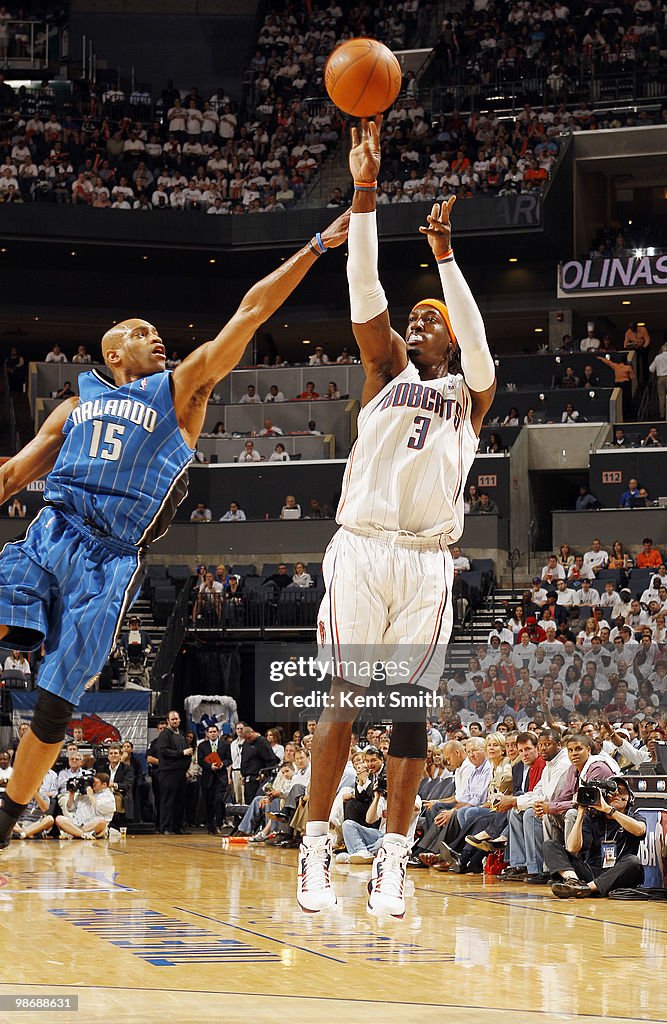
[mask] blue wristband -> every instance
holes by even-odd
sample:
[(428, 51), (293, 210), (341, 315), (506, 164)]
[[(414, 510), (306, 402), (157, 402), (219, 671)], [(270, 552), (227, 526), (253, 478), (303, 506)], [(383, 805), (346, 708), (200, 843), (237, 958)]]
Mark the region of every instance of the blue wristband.
[(320, 255), (325, 253), (327, 251), (325, 246), (322, 240), (321, 234), (319, 231), (315, 233), (315, 247)]

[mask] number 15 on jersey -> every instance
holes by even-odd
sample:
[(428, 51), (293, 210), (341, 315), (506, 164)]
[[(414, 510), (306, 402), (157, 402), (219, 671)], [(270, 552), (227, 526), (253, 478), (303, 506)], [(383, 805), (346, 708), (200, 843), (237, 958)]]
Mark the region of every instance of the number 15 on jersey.
[(93, 430), (89, 452), (91, 458), (100, 457), (108, 461), (117, 461), (120, 457), (122, 449), (122, 442), (120, 438), (125, 432), (126, 426), (122, 424), (106, 423), (100, 420), (93, 420), (92, 424)]

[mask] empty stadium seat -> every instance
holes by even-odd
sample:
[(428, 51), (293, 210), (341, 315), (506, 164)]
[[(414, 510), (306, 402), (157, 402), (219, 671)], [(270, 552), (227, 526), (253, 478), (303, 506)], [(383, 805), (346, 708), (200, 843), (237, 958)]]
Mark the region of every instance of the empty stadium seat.
[(146, 569), (146, 574), (149, 579), (154, 580), (167, 578), (167, 566), (160, 564), (149, 563)]
[(631, 573), (628, 584), (634, 596), (640, 597), (644, 590), (647, 589), (652, 578), (655, 574), (655, 570), (634, 568)]
[(476, 558), (471, 561), (471, 571), (482, 573), (483, 584), (482, 591), (485, 597), (488, 594), (495, 580), (495, 568), (493, 559), (482, 559)]
[(176, 589), (172, 583), (159, 581), (155, 585), (152, 591), (151, 600), (151, 604), (154, 621), (158, 625), (165, 625), (173, 609), (177, 594)]
[(190, 579), (193, 574), (192, 570), (186, 563), (167, 566), (167, 573), (169, 578), (173, 581), (184, 582)]
[[(619, 581), (619, 570), (615, 569), (603, 569), (599, 571), (596, 580), (597, 584), (600, 584), (600, 587), (596, 587), (596, 589), (604, 589), (604, 582), (613, 582), (616, 586)], [(591, 584), (595, 586), (595, 583)]]
[(459, 578), (463, 585), (463, 594), (468, 600), (474, 609), (482, 606), (483, 600), (483, 595), (484, 577), (482, 571), (468, 571), (460, 574)]

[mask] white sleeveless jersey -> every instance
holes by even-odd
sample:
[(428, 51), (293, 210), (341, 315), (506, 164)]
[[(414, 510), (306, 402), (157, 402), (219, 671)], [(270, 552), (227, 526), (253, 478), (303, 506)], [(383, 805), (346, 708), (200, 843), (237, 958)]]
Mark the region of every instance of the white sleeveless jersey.
[(451, 374), (439, 379), (422, 381), (415, 366), (409, 362), (404, 371), (391, 380), (379, 394), (361, 410), (358, 420), (358, 436), (348, 458), (336, 519), (340, 525), (352, 528), (404, 531), (427, 537), (444, 534), (449, 544), (458, 540), (463, 531), (463, 489), (479, 443), (471, 423), (471, 396), (462, 376)]

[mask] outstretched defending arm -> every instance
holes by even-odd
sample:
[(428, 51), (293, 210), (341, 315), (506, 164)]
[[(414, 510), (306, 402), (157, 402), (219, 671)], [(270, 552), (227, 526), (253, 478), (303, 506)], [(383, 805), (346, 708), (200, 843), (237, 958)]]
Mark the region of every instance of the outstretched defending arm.
[(435, 203), (427, 219), (428, 225), (419, 229), (427, 238), (437, 262), (442, 286), (452, 326), (460, 350), (463, 375), (472, 397), (472, 423), (478, 435), (485, 415), (492, 404), (496, 389), (495, 368), (489, 349), (483, 320), (476, 302), (462, 273), (456, 264), (451, 246), (451, 234), (450, 213), (456, 197), (441, 204)]
[(376, 216), (376, 191), (380, 160), (379, 131), (383, 118), (379, 114), (373, 121), (361, 120), (361, 139), (357, 128), (352, 128), (352, 147), (349, 160), (355, 190), (349, 227), (347, 276), (349, 286), (352, 326), (359, 347), (366, 378), (362, 394), (362, 406), (379, 393), (389, 380), (407, 366), (407, 355), (403, 339), (391, 329), (386, 297), (378, 276), (378, 242)]
[(216, 383), (228, 374), (237, 364), (254, 333), (287, 299), (322, 253), (343, 243), (347, 237), (349, 216), (347, 211), (269, 275), (251, 287), (244, 297), (236, 312), (215, 339), (200, 346), (184, 360), (173, 373), (174, 405), (179, 425), (190, 446), (194, 447), (203, 425), (208, 399)]
[(50, 414), (35, 437), (16, 455), (0, 466), (0, 504), (4, 503), (20, 490), (48, 473), (53, 467), (64, 442), (63, 428), (68, 415), (78, 404), (78, 396), (64, 401)]

